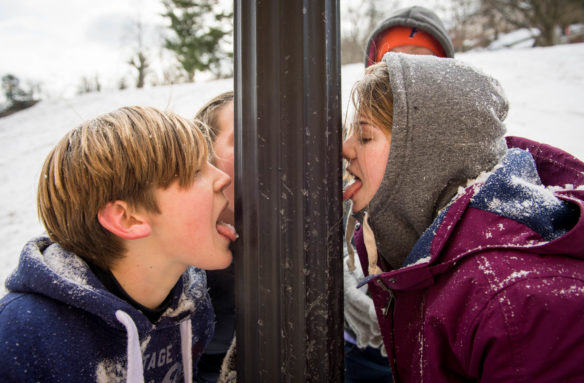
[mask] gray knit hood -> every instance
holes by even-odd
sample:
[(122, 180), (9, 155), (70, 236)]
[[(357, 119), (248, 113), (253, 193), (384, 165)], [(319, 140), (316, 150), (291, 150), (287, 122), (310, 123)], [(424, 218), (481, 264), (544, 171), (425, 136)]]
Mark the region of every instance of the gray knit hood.
[(388, 65), (391, 89), (393, 93), (394, 109), (390, 152), (383, 180), (367, 209), (369, 224), (374, 235), (379, 255), (394, 268), (399, 268), (420, 236), (430, 225), (440, 210), (446, 206), (455, 195), (459, 187), (465, 185), (469, 179), (475, 179), (481, 172), (491, 170), (505, 154), (507, 148), (504, 136), (506, 130), (503, 123), (508, 111), (508, 103), (502, 89), (496, 80), (457, 60), (451, 59), (393, 53), (387, 53), (382, 60)]
[(417, 6), (402, 9), (397, 11), (378, 25), (369, 36), (365, 48), (365, 68), (375, 62), (368, 59), (376, 54), (376, 41), (379, 34), (392, 27), (398, 26), (415, 27), (428, 33), (434, 37), (441, 45), (447, 57), (451, 58), (454, 57), (454, 48), (452, 43), (441, 20), (435, 13), (428, 9)]

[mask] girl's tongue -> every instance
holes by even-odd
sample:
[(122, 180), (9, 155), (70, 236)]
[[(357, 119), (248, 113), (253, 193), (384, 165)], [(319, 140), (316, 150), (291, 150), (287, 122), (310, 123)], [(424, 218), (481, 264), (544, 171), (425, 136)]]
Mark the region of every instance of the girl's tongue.
[(238, 237), (238, 235), (233, 226), (229, 224), (225, 223), (221, 221), (218, 221), (216, 225), (216, 229), (218, 233), (226, 237), (231, 241), (234, 242)]
[(347, 199), (351, 199), (356, 192), (362, 187), (362, 182), (358, 179), (356, 179), (356, 180), (347, 186), (343, 193), (343, 201), (346, 201)]

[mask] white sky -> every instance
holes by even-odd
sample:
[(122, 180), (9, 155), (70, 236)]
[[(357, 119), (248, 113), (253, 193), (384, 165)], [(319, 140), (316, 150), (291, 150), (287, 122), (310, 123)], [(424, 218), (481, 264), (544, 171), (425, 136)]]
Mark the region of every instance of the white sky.
[(137, 21), (142, 20), (148, 38), (154, 38), (155, 25), (160, 26), (166, 22), (159, 14), (164, 10), (160, 0), (101, 0), (97, 1), (73, 0), (0, 0), (0, 45), (1, 49), (0, 74), (14, 73), (25, 84), (27, 79), (42, 83), (45, 90), (52, 96), (59, 96), (75, 90), (82, 76), (90, 78), (98, 76), (103, 85), (116, 84), (123, 75), (133, 74), (132, 69), (126, 62), (137, 44), (134, 32)]
[[(0, 213), (0, 296), (3, 295), (3, 280), (16, 265), (20, 251), (27, 240), (43, 231), (36, 214), (36, 187), (42, 163), (50, 148), (69, 130), (85, 120), (125, 105), (148, 105), (171, 110), (189, 118), (209, 99), (233, 87), (233, 78), (223, 80), (119, 91), (93, 93), (67, 99), (58, 99), (42, 101), (33, 107), (0, 119)], [(506, 123), (509, 135), (519, 135), (557, 146), (584, 160), (584, 116), (582, 105), (584, 97), (584, 76), (581, 68), (584, 61), (584, 43), (543, 48), (520, 48), (492, 51), (470, 52), (457, 55), (458, 59), (470, 63), (499, 80), (510, 102), (510, 110)], [(343, 111), (347, 108), (351, 86), (362, 76), (363, 65), (358, 63), (342, 67), (342, 95)]]
[[(137, 73), (127, 62), (137, 45), (136, 34), (136, 23), (141, 19), (148, 44), (155, 69), (160, 73), (160, 66), (169, 63), (168, 53), (162, 57), (160, 32), (166, 28), (167, 20), (159, 15), (165, 10), (160, 0), (0, 0), (0, 76), (10, 73), (19, 78), (24, 89), (32, 81), (42, 84), (43, 98), (55, 98), (74, 95), (83, 77), (93, 80), (96, 76), (104, 89), (116, 89), (121, 77), (127, 77), (128, 85), (132, 85)], [(433, 7), (436, 0), (396, 0), (389, 2), (377, 0), (380, 7), (419, 5)], [(341, 0), (341, 9), (361, 0)], [(223, 5), (231, 5), (233, 0), (220, 0)]]

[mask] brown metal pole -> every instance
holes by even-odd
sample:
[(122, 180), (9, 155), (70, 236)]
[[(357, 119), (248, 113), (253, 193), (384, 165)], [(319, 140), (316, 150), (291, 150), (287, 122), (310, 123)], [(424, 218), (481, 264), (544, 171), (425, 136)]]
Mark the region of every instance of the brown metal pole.
[(342, 241), (341, 152), (342, 136), (341, 128), (339, 0), (235, 0), (235, 112), (236, 116), (235, 139), (236, 225), (241, 235), (235, 250), (238, 382), (342, 382), (343, 376)]

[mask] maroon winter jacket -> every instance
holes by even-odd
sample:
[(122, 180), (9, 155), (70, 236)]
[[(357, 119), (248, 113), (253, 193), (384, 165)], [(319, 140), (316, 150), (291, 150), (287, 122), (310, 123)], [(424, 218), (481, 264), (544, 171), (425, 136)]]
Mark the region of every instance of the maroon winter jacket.
[[(506, 156), (507, 162), (483, 183), (470, 186), (440, 215), (418, 241), (402, 268), (366, 278), (376, 308), (378, 319), (396, 382), (584, 382), (584, 221), (582, 214), (584, 203), (584, 163), (556, 148), (519, 138), (508, 138), (508, 147), (515, 148)], [(353, 238), (366, 276), (367, 259), (362, 230), (357, 230)], [(504, 203), (505, 198), (515, 199), (513, 203)]]

